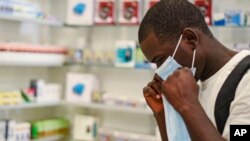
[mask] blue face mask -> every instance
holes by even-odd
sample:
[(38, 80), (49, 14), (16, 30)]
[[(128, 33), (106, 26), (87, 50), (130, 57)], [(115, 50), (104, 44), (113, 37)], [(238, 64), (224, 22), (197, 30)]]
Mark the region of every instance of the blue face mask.
[[(179, 47), (182, 37), (182, 35), (181, 35), (174, 52), (172, 56), (169, 56), (161, 66), (155, 70), (155, 74), (156, 73), (164, 80), (166, 80), (168, 77), (170, 75), (179, 68), (182, 67), (174, 58), (175, 54), (176, 54), (177, 50)], [(196, 71), (196, 67), (195, 69), (194, 64), (196, 54), (196, 50), (194, 50), (193, 58), (191, 68), (191, 70), (193, 74), (194, 75)]]
[[(164, 106), (165, 118), (167, 131), (168, 139), (170, 141), (191, 141), (188, 131), (184, 122), (181, 116), (180, 115), (172, 106), (166, 99), (165, 96), (162, 96)], [(182, 34), (178, 42), (175, 50), (172, 56), (169, 56), (163, 64), (157, 69), (154, 71), (164, 80), (165, 80), (179, 68), (182, 67), (174, 58), (175, 55), (182, 39)], [(193, 76), (195, 74), (196, 68), (194, 68), (194, 63), (196, 50), (194, 50), (193, 59), (192, 63), (191, 70), (193, 72)]]

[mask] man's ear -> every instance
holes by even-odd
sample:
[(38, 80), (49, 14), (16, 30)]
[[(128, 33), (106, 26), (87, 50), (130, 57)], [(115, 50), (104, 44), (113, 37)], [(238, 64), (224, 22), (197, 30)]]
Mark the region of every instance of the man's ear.
[(199, 38), (198, 40), (198, 35), (195, 30), (194, 30), (190, 28), (185, 28), (183, 31), (183, 41), (187, 44), (193, 49), (191, 50), (195, 50), (197, 47), (198, 42)]

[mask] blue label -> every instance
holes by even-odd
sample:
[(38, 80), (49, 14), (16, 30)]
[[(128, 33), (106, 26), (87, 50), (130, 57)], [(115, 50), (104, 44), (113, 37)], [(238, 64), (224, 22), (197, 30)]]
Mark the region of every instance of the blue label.
[(133, 52), (132, 48), (128, 47), (129, 48), (121, 48), (117, 49), (116, 53), (117, 59), (117, 61), (123, 63), (127, 63), (132, 61), (133, 53)]
[(86, 4), (84, 3), (77, 3), (79, 4), (75, 5), (73, 10), (75, 14), (79, 15), (83, 15), (84, 11), (85, 13), (86, 8)]
[(79, 96), (83, 94), (85, 89), (85, 85), (83, 84), (77, 84), (73, 87), (73, 91), (76, 95), (80, 95)]

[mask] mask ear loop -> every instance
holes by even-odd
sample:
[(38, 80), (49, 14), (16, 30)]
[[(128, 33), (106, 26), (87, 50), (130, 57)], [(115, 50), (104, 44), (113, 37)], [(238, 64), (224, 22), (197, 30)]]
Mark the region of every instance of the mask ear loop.
[(194, 68), (195, 59), (196, 55), (196, 50), (195, 48), (193, 55), (192, 64), (191, 68)]
[(183, 36), (183, 34), (181, 34), (180, 39), (179, 39), (176, 47), (172, 56), (174, 59), (175, 53), (176, 55), (177, 49), (178, 49)]

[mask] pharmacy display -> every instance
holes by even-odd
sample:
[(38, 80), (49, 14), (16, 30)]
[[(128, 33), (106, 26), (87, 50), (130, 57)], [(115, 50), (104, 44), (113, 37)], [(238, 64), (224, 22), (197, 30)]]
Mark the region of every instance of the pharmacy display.
[[(110, 24), (113, 25), (115, 24), (130, 25), (138, 25), (148, 9), (155, 5), (159, 0), (67, 0), (66, 7), (65, 12), (66, 10), (64, 21), (66, 25), (83, 26), (88, 26), (96, 24), (99, 25), (105, 24), (104, 25)], [(205, 20), (208, 25), (219, 26), (250, 26), (250, 10), (241, 10), (237, 8), (233, 9), (227, 9), (223, 11), (218, 11), (213, 8), (213, 0), (189, 0), (195, 5), (199, 8), (203, 14)], [(7, 1), (5, 0), (0, 0), (0, 18), (18, 18), (24, 20), (39, 20), (45, 23), (58, 24), (58, 26), (61, 21), (57, 17), (42, 11), (40, 6), (33, 2), (14, 0)]]
[[(119, 1), (113, 0), (95, 0), (91, 1), (85, 0), (71, 0), (68, 4), (68, 13), (66, 19), (66, 24), (79, 25), (91, 25), (98, 24), (96, 25), (107, 24), (138, 25), (145, 14), (150, 8), (156, 4), (160, 0), (117, 0)], [(237, 9), (228, 9), (224, 11), (215, 11), (213, 8), (213, 0), (194, 0), (193, 3), (195, 5), (200, 9), (204, 16), (205, 21), (208, 25), (221, 26), (250, 26), (250, 10), (245, 10), (245, 11)]]
[[(12, 0), (0, 0), (0, 23), (6, 30), (15, 33), (4, 33), (0, 42), (0, 62), (2, 78), (0, 92), (0, 141), (52, 141), (56, 140), (113, 141), (160, 141), (160, 133), (153, 120), (153, 115), (141, 92), (141, 86), (144, 81), (153, 75), (152, 69), (157, 68), (146, 59), (135, 36), (131, 34), (137, 31), (142, 18), (151, 7), (157, 4), (161, 0), (66, 0), (63, 5), (52, 5), (52, 1)], [(246, 34), (242, 34), (246, 39), (240, 36), (234, 40), (234, 33), (246, 33), (245, 30), (249, 30), (250, 22), (250, 9), (228, 8), (222, 10), (217, 8), (216, 1), (210, 0), (189, 0), (200, 9), (209, 27), (215, 26), (230, 27), (234, 28), (211, 28), (214, 32), (227, 30), (228, 34), (221, 33), (228, 42), (225, 46), (236, 51), (250, 50), (250, 42)], [(33, 40), (29, 37), (17, 35), (26, 31), (21, 27), (31, 25), (40, 30), (33, 36), (38, 40)], [(97, 40), (104, 35), (99, 33), (104, 30), (109, 32), (111, 29), (113, 34), (103, 40)], [(130, 127), (137, 127), (143, 130), (132, 131)], [(59, 19), (58, 11), (64, 12)], [(59, 25), (59, 27), (48, 27), (48, 25)], [(138, 83), (133, 76), (139, 76)], [(56, 6), (63, 7), (59, 11)], [(123, 89), (118, 91), (120, 84)], [(46, 25), (38, 25), (42, 23)]]
[(9, 43), (0, 42), (0, 65), (4, 65), (23, 66), (62, 66), (66, 59), (67, 49), (63, 47), (51, 45), (41, 45), (33, 44), (17, 43), (13, 42)]
[(45, 81), (41, 79), (32, 79), (34, 80), (30, 80), (30, 84), (26, 84), (30, 86), (28, 87), (14, 90), (10, 91), (0, 91), (0, 106), (7, 105), (16, 105), (34, 103), (41, 103), (39, 104), (45, 103), (43, 104), (50, 103), (59, 103), (61, 100), (62, 92), (62, 88), (60, 84), (54, 83), (48, 83)]
[(61, 22), (56, 16), (52, 15), (49, 14), (41, 10), (41, 7), (37, 3), (29, 1), (17, 0), (0, 0), (0, 18), (14, 19), (29, 20), (27, 21), (37, 20), (45, 23), (58, 24), (62, 24), (59, 22)]
[(8, 120), (0, 121), (0, 140), (3, 141), (31, 141), (31, 139), (37, 140), (40, 139), (44, 139), (50, 137), (56, 137), (59, 139), (65, 137), (69, 135), (69, 131), (70, 125), (69, 127), (69, 122), (67, 119), (59, 118), (53, 118), (55, 119), (50, 119), (35, 121), (30, 122), (24, 121)]

